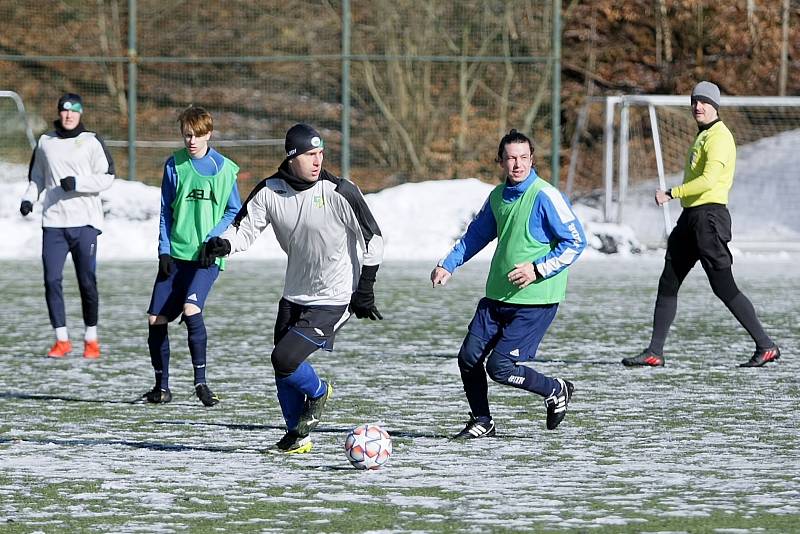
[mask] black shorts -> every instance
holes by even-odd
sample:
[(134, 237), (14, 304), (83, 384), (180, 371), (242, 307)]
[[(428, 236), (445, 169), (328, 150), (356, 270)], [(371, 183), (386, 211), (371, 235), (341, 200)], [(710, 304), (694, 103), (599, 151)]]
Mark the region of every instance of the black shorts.
[(731, 239), (731, 219), (730, 214), (726, 206), (721, 204), (708, 204), (684, 209), (679, 218), (675, 227), (669, 235), (665, 259), (676, 264), (681, 264), (691, 268), (699, 259), (705, 270), (712, 269), (716, 270), (728, 268), (732, 265), (733, 261), (728, 245)]
[(291, 330), (299, 336), (317, 347), (329, 351), (333, 349), (333, 344), (336, 331), (349, 319), (348, 305), (332, 306), (308, 306), (297, 304), (283, 298), (279, 301), (274, 333), (274, 342), (277, 346)]
[(274, 334), (275, 347), (272, 352), (271, 359), (276, 376), (289, 376), (313, 353), (319, 349), (332, 351), (336, 332), (350, 317), (347, 305), (333, 306), (308, 306), (297, 304), (282, 298), (279, 302)]

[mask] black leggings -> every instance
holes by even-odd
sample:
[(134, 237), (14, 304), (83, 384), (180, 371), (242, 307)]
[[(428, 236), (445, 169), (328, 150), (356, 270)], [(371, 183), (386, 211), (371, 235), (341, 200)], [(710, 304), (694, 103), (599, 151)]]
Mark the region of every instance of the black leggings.
[[(720, 269), (714, 269), (703, 263), (703, 267), (710, 283), (713, 292), (721, 301), (727, 305), (740, 293), (740, 291), (734, 280), (731, 267)], [(658, 291), (658, 297), (677, 297), (678, 291), (684, 280), (694, 265), (677, 265), (670, 260), (666, 260), (659, 282)]]
[[(754, 340), (758, 349), (766, 349), (775, 345), (763, 328), (750, 301), (739, 289), (735, 282), (730, 266), (720, 269), (715, 269), (706, 262), (701, 262), (708, 278), (713, 292), (726, 306)], [(677, 312), (677, 296), (681, 285), (693, 266), (690, 262), (676, 263), (667, 258), (659, 281), (658, 292), (654, 313), (653, 328), (649, 351), (661, 356), (668, 332)]]

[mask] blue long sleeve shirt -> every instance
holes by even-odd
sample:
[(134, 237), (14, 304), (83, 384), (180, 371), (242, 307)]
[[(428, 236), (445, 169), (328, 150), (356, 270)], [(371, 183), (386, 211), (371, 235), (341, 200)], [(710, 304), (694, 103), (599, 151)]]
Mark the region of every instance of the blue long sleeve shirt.
[[(161, 204), (158, 254), (170, 254), (170, 240), (173, 218), (172, 205), (176, 195), (178, 180), (178, 176), (173, 155), (169, 157), (165, 164), (161, 188)], [(209, 238), (221, 235), (233, 221), (241, 206), (241, 201), (238, 188), (234, 186), (228, 199), (223, 217), (204, 239), (206, 242)], [(199, 159), (192, 158), (191, 162), (197, 172), (204, 176), (214, 176), (219, 172), (224, 163), (223, 155), (209, 146), (207, 153)]]
[[(537, 240), (544, 243), (555, 243), (555, 247), (545, 257), (537, 259), (531, 258), (538, 272), (545, 278), (557, 274), (571, 265), (585, 249), (586, 243), (584, 231), (569, 202), (562, 193), (552, 186), (546, 186), (536, 197), (528, 222), (530, 234)], [(440, 265), (451, 273), (471, 258), (497, 237), (497, 224), (488, 197), (481, 209), (469, 225), (466, 231)], [(533, 169), (524, 182), (515, 185), (507, 180), (503, 191), (503, 201), (513, 202), (523, 195), (538, 177)]]

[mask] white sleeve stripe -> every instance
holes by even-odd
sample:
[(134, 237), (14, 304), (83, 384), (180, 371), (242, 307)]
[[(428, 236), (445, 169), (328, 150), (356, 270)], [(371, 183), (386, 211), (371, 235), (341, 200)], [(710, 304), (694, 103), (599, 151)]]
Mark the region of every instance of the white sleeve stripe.
[(563, 266), (565, 267), (570, 265), (576, 260), (577, 253), (574, 249), (568, 248), (558, 257), (552, 258), (540, 264), (536, 266), (545, 277)]
[(551, 187), (546, 187), (540, 191), (545, 194), (550, 200), (556, 210), (561, 222), (565, 224), (575, 219), (575, 215), (569, 207), (558, 189)]

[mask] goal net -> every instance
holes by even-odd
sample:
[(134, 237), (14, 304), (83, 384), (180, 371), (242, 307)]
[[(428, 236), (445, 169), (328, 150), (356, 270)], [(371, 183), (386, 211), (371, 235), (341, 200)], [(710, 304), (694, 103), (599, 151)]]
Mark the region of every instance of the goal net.
[(0, 182), (6, 182), (18, 178), (19, 171), (12, 172), (10, 167), (15, 165), (18, 167), (29, 162), (32, 149), (35, 145), (34, 135), (26, 115), (22, 100), (18, 94), (12, 91), (0, 90)]
[[(580, 112), (570, 152), (570, 166), (567, 178), (567, 192), (573, 197), (594, 199), (601, 210), (605, 221), (631, 225), (642, 244), (662, 247), (681, 209), (677, 201), (660, 208), (654, 205), (654, 190), (681, 184), (688, 149), (697, 132), (688, 96), (638, 95), (609, 97), (589, 100)], [(737, 167), (729, 202), (733, 223), (733, 247), (751, 249), (800, 248), (800, 210), (794, 208), (795, 199), (800, 197), (800, 97), (721, 97), (720, 116), (733, 133), (737, 144)]]

